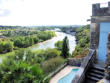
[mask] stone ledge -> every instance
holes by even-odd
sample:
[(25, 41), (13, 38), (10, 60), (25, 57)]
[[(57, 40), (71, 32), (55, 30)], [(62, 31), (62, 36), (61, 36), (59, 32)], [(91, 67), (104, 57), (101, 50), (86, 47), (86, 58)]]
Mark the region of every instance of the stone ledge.
[(74, 66), (76, 66), (80, 67), (81, 65), (81, 64), (85, 58), (85, 57), (81, 58), (68, 58), (67, 63), (67, 65)]

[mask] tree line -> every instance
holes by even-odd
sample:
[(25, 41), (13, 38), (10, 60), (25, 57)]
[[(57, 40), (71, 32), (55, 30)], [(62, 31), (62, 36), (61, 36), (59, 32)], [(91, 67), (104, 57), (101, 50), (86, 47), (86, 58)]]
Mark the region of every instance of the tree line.
[(2, 31), (3, 34), (2, 35), (6, 37), (13, 37), (22, 36), (26, 36), (33, 35), (38, 33), (38, 31), (33, 31), (25, 30), (27, 31), (23, 30), (17, 30), (19, 31), (15, 30), (9, 30), (5, 31)]

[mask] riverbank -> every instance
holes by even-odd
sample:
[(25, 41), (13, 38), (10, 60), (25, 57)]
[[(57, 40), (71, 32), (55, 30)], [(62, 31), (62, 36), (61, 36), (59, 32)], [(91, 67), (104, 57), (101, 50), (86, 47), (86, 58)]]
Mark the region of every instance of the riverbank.
[[(40, 42), (29, 47), (26, 49), (31, 49), (40, 45), (40, 44), (44, 44), (50, 41), (54, 38), (58, 37), (60, 35), (56, 34), (56, 36), (51, 38), (51, 39), (41, 42)], [(35, 51), (38, 49), (34, 50)]]

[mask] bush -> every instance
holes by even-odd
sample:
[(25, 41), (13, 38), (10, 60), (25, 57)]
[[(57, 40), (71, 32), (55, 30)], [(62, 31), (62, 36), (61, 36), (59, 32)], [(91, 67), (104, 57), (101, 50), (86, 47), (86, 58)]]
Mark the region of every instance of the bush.
[(64, 41), (58, 41), (55, 43), (55, 47), (58, 48), (56, 49), (61, 51), (62, 50), (63, 42)]
[(55, 57), (57, 58), (53, 58), (46, 61), (42, 64), (42, 68), (45, 74), (47, 74), (53, 71), (55, 71), (55, 69), (57, 69), (60, 65), (64, 63), (64, 59), (60, 57)]
[(20, 48), (24, 48), (34, 45), (32, 44), (37, 44), (40, 40), (40, 42), (50, 39), (55, 36), (55, 32), (49, 31), (42, 31), (38, 33), (37, 36), (18, 36), (17, 38), (13, 39), (14, 43), (15, 46)]
[(18, 36), (20, 37), (17, 37), (14, 41), (14, 45), (20, 48), (23, 48), (31, 46), (34, 44), (34, 40), (33, 37), (28, 37), (30, 36), (26, 37)]
[(4, 53), (13, 51), (14, 45), (13, 47), (13, 42), (9, 41), (0, 41), (0, 53)]
[(35, 44), (39, 42), (39, 38), (37, 36), (33, 38)]
[(41, 62), (45, 60), (47, 60), (53, 58), (54, 58), (60, 55), (60, 51), (59, 51), (56, 49), (52, 49), (48, 48), (47, 50), (37, 50), (35, 53), (39, 61)]
[(38, 36), (39, 39), (44, 41), (50, 39), (56, 35), (55, 32), (51, 31), (43, 31), (39, 32), (37, 36)]
[(29, 56), (32, 56), (29, 50), (29, 52), (19, 51), (18, 51), (14, 54), (17, 56), (9, 56), (7, 60), (4, 60), (0, 66), (0, 83), (42, 83), (44, 78), (43, 72), (39, 64), (35, 63), (30, 62), (32, 61), (27, 61), (27, 59), (24, 59), (24, 55), (25, 56), (32, 59), (33, 58)]
[(60, 52), (56, 49), (52, 49), (48, 48), (50, 49), (45, 50), (45, 54), (44, 57), (45, 55), (45, 60), (47, 60), (53, 58), (54, 58), (60, 55)]

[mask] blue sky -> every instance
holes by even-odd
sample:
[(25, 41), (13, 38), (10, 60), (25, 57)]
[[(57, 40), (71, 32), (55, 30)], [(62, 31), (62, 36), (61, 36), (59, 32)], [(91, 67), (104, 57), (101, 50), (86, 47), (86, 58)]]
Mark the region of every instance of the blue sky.
[(27, 25), (25, 26), (30, 25), (72, 25), (76, 24), (79, 25), (88, 24), (87, 19), (91, 19), (90, 18), (92, 11), (92, 4), (95, 3), (105, 3), (109, 1), (110, 0), (0, 0), (0, 25)]

